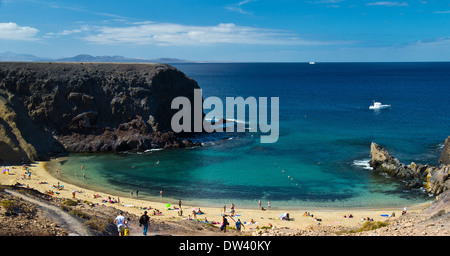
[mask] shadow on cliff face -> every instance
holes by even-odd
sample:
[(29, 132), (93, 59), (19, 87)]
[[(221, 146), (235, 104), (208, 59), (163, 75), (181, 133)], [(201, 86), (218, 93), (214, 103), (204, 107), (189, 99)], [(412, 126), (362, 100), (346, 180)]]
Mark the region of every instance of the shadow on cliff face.
[(18, 98), (7, 94), (0, 93), (0, 132), (1, 136), (0, 143), (0, 154), (1, 156), (0, 163), (20, 163), (23, 161), (29, 162), (35, 159), (48, 160), (49, 156), (51, 155), (65, 152), (63, 145), (56, 140), (51, 134), (33, 121), (29, 116), (22, 102), (19, 101)]

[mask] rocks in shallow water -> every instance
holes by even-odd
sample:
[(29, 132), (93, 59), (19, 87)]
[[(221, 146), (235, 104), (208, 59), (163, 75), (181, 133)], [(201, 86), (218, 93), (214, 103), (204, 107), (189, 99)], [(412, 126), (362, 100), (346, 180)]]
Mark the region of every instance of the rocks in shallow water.
[(372, 141), (370, 153), (372, 157), (369, 163), (374, 171), (385, 173), (392, 177), (404, 180), (406, 181), (403, 189), (411, 189), (424, 187), (428, 193), (436, 195), (440, 194), (445, 191), (450, 189), (450, 182), (449, 175), (450, 165), (433, 166), (418, 164), (412, 162), (409, 166), (402, 163), (396, 158), (395, 158), (386, 150), (381, 146), (373, 142)]
[(402, 164), (398, 159), (393, 157), (389, 152), (379, 145), (373, 142), (372, 141), (370, 153), (372, 157), (371, 161), (369, 163), (371, 167), (375, 170), (380, 171), (386, 173), (390, 176), (399, 178), (404, 179), (410, 179), (411, 175), (406, 169), (405, 165)]
[(421, 188), (423, 186), (423, 182), (417, 179), (415, 179), (410, 181), (409, 181), (404, 184), (403, 189), (407, 190)]

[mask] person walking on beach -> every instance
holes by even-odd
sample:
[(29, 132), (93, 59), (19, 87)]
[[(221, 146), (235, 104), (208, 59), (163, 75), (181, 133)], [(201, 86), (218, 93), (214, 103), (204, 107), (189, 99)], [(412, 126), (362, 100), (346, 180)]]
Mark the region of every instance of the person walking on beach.
[(163, 195), (163, 191), (161, 189), (160, 191), (160, 197), (164, 196)]
[(120, 211), (118, 216), (115, 218), (114, 223), (115, 224), (117, 225), (119, 236), (124, 236), (125, 226), (125, 218), (122, 211)]
[(260, 199), (258, 204), (260, 209), (261, 209), (261, 201)]
[(239, 233), (241, 230), (241, 226), (244, 226), (245, 229), (245, 227), (241, 222), (239, 218), (238, 220), (235, 224), (236, 229)]
[(149, 223), (150, 218), (149, 217), (147, 214), (147, 211), (144, 211), (144, 214), (140, 217), (139, 221), (139, 225), (142, 226), (143, 226), (143, 234), (146, 235), (147, 235), (147, 234)]
[(226, 232), (226, 228), (229, 224), (228, 221), (225, 216), (223, 216), (223, 220), (222, 224), (220, 228), (220, 231), (224, 231), (225, 234)]

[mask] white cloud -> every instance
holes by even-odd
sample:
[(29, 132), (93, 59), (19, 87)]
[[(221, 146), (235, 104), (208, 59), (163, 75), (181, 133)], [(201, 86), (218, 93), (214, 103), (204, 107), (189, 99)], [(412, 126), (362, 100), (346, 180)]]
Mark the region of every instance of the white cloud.
[(395, 6), (409, 6), (408, 3), (404, 2), (375, 2), (366, 4), (368, 6), (390, 6), (388, 7)]
[(442, 37), (440, 38), (424, 40), (420, 40), (412, 43), (409, 45), (412, 45), (416, 47), (427, 47), (442, 46), (446, 46), (450, 48), (450, 37)]
[(0, 23), (0, 40), (37, 40), (36, 35), (39, 31), (38, 29), (26, 26), (22, 27), (23, 26), (19, 26), (15, 23), (11, 22), (7, 23)]
[(232, 23), (223, 23), (213, 26), (198, 26), (169, 23), (144, 23), (131, 26), (119, 27), (93, 27), (91, 31), (84, 38), (87, 42), (98, 44), (127, 44), (167, 46), (172, 45), (187, 45), (191, 46), (202, 45), (218, 44), (222, 43), (227, 44), (244, 44), (267, 45), (318, 45), (329, 44), (324, 42), (304, 40), (300, 38), (295, 34), (282, 30), (268, 29), (245, 26), (239, 26)]
[(343, 1), (345, 0), (315, 0), (317, 1), (313, 1), (312, 3), (321, 4), (327, 4), (338, 3)]
[(238, 2), (238, 3), (226, 6), (225, 8), (231, 11), (237, 12), (243, 14), (247, 14), (245, 15), (253, 14), (250, 12), (246, 11), (241, 7), (244, 5), (248, 3), (256, 1), (257, 0), (244, 0), (240, 2)]
[(61, 32), (56, 33), (50, 32), (45, 34), (44, 38), (57, 38), (62, 36), (66, 36), (79, 33), (80, 33), (91, 30), (90, 29), (89, 26), (82, 26), (82, 27), (74, 29), (66, 29)]

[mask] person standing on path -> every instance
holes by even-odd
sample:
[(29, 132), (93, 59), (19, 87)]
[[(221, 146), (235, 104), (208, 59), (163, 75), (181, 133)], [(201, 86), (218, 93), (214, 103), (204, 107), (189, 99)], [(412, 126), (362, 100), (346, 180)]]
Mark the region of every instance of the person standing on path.
[(223, 216), (223, 220), (222, 224), (220, 228), (220, 231), (224, 231), (225, 234), (226, 232), (227, 226), (229, 225), (228, 221), (225, 216)]
[(120, 211), (118, 216), (115, 218), (114, 222), (117, 226), (119, 234), (119, 236), (123, 236), (124, 235), (125, 227), (125, 218), (122, 211)]
[(139, 225), (142, 226), (143, 226), (143, 234), (146, 235), (147, 235), (147, 234), (149, 223), (150, 218), (149, 217), (147, 214), (147, 211), (144, 211), (144, 214), (140, 217), (139, 221)]

